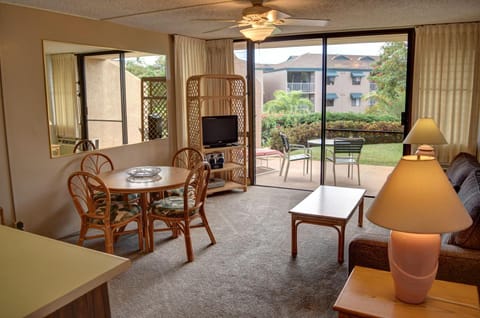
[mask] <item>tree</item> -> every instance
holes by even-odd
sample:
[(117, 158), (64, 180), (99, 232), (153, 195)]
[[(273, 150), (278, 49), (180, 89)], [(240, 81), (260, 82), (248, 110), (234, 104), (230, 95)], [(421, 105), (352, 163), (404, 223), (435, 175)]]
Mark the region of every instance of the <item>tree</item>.
[(145, 77), (154, 77), (165, 76), (165, 56), (158, 56), (153, 63), (147, 63), (144, 58), (138, 57), (135, 59), (131, 59), (127, 60), (126, 65), (126, 70), (136, 76), (140, 78)]
[(274, 99), (267, 102), (263, 105), (264, 112), (269, 113), (302, 113), (313, 112), (314, 108), (313, 103), (309, 99), (302, 96), (302, 92), (298, 91), (294, 91), (288, 92), (280, 90), (276, 90), (273, 95), (274, 95)]
[(407, 60), (407, 44), (404, 42), (387, 42), (383, 47), (378, 61), (373, 65), (373, 69), (369, 76), (369, 80), (373, 82), (377, 85), (377, 90), (367, 95), (366, 98), (373, 98), (377, 103), (366, 112), (381, 115), (392, 115), (400, 119), (401, 113), (405, 107), (406, 76)]

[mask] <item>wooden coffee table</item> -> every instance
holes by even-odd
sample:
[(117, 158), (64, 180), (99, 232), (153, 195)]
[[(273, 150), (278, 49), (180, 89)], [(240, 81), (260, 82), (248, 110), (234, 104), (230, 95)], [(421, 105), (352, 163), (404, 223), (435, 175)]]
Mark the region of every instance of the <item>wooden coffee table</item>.
[(292, 218), (291, 228), (292, 234), (292, 257), (296, 257), (297, 253), (297, 229), (300, 224), (305, 223), (333, 227), (338, 233), (338, 263), (342, 264), (344, 260), (344, 248), (345, 228), (348, 221), (358, 206), (359, 210), (358, 221), (358, 226), (362, 227), (363, 223), (363, 210), (365, 189), (330, 186), (320, 186), (292, 209), (289, 212)]

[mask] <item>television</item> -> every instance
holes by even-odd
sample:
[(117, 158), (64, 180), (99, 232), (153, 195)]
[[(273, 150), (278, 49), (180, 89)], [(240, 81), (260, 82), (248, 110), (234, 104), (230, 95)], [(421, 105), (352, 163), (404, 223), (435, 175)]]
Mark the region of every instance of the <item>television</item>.
[(236, 144), (238, 141), (238, 115), (223, 115), (221, 116), (206, 116), (202, 117), (202, 126), (203, 146), (207, 148), (212, 147), (222, 147)]

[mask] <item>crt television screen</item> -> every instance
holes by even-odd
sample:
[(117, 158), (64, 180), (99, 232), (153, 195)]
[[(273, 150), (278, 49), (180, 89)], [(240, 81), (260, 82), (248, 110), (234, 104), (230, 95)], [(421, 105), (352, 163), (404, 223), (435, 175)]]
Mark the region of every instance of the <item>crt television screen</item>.
[(233, 144), (238, 142), (238, 115), (225, 115), (223, 116), (208, 116), (202, 117), (202, 125), (203, 145), (207, 147), (219, 147), (228, 145)]

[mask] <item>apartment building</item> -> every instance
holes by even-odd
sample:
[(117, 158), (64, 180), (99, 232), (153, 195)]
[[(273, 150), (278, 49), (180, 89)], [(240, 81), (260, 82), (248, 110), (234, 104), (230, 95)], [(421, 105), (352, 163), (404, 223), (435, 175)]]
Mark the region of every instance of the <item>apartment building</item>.
[[(327, 84), (326, 101), (327, 111), (336, 112), (363, 112), (370, 106), (374, 104), (373, 98), (368, 98), (369, 94), (376, 89), (375, 84), (367, 79), (372, 69), (372, 65), (378, 60), (378, 56), (350, 55), (328, 55)], [(276, 90), (293, 91), (301, 91), (305, 97), (309, 98), (315, 104), (315, 111), (321, 111), (322, 87), (322, 54), (307, 53), (299, 56), (292, 56), (282, 63), (257, 65), (257, 72), (261, 70), (263, 77), (263, 103), (273, 99), (273, 94)]]

